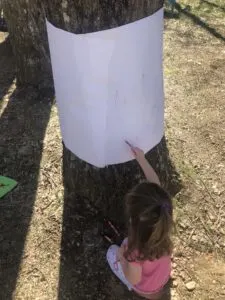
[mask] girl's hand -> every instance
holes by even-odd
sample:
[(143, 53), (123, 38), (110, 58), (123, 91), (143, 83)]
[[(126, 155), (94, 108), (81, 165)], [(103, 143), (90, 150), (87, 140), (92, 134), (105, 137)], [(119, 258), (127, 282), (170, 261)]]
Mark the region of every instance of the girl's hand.
[(135, 147), (128, 142), (126, 140), (126, 143), (130, 148), (133, 154), (134, 158), (136, 158), (136, 159), (144, 173), (147, 180), (152, 183), (156, 183), (156, 184), (160, 185), (160, 182), (158, 177), (156, 173), (149, 163), (147, 159), (145, 157), (143, 150), (142, 150), (137, 147)]
[(126, 140), (126, 144), (129, 146), (132, 153), (134, 157), (139, 163), (144, 160), (145, 156), (144, 151), (141, 149), (137, 147), (135, 147), (128, 142)]

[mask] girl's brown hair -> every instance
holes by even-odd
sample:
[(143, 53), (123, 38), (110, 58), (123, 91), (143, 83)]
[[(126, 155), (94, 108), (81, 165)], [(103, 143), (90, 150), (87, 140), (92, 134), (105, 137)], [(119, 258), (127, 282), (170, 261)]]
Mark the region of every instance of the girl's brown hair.
[(128, 247), (124, 254), (125, 258), (129, 261), (140, 260), (140, 261), (157, 259), (165, 255), (170, 255), (172, 251), (172, 244), (170, 234), (173, 226), (172, 211), (172, 203), (171, 199), (165, 191), (157, 184), (148, 182), (144, 182), (139, 184), (126, 195), (126, 212), (128, 223)]

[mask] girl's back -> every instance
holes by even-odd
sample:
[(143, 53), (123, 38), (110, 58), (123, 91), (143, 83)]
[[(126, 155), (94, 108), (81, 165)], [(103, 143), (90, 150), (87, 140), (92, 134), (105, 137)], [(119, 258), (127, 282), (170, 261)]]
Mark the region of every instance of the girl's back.
[(162, 288), (168, 281), (170, 276), (171, 270), (171, 257), (169, 256), (164, 256), (160, 258), (152, 261), (148, 260), (141, 262), (134, 262), (131, 264), (137, 264), (141, 266), (142, 270), (141, 280), (138, 284), (134, 285), (134, 288), (137, 292), (142, 293), (155, 293), (159, 292)]

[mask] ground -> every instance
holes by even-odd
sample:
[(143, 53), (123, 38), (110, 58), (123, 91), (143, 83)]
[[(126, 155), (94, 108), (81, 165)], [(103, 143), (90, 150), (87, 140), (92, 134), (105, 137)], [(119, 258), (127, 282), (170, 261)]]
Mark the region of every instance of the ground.
[[(32, 300), (73, 299), (112, 299), (138, 299), (128, 293), (125, 289), (111, 274), (105, 262), (105, 249), (100, 238), (93, 233), (94, 212), (90, 209), (85, 215), (82, 211), (82, 204), (73, 203), (64, 197), (62, 166), (62, 146), (56, 106), (50, 91), (39, 92), (30, 87), (18, 88), (16, 85), (14, 64), (7, 33), (0, 33), (0, 116), (1, 128), (0, 151), (0, 173), (18, 180), (18, 187), (6, 197), (0, 200), (0, 260), (1, 266), (0, 299)], [(174, 237), (173, 269), (171, 291), (171, 299), (186, 300), (225, 300), (225, 206), (224, 202), (225, 186), (225, 118), (225, 95), (225, 29), (224, 25), (225, 9), (221, 0), (186, 1), (182, 0), (173, 15), (167, 12), (165, 22), (164, 49), (164, 62), (166, 109), (166, 137), (171, 159), (180, 178), (181, 187), (174, 199), (176, 230)]]

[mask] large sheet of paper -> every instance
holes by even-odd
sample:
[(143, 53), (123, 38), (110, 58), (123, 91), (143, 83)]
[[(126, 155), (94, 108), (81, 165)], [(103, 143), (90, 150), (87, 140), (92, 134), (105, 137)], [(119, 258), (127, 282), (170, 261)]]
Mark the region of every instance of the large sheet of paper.
[(55, 27), (47, 21), (47, 27), (56, 95), (63, 141), (70, 150), (81, 159), (97, 167), (103, 167), (107, 165), (121, 163), (131, 160), (132, 156), (126, 144), (125, 140), (141, 148), (146, 152), (160, 142), (164, 132), (164, 103), (162, 63), (163, 8), (151, 16), (123, 26), (108, 30), (85, 34), (73, 34)]

